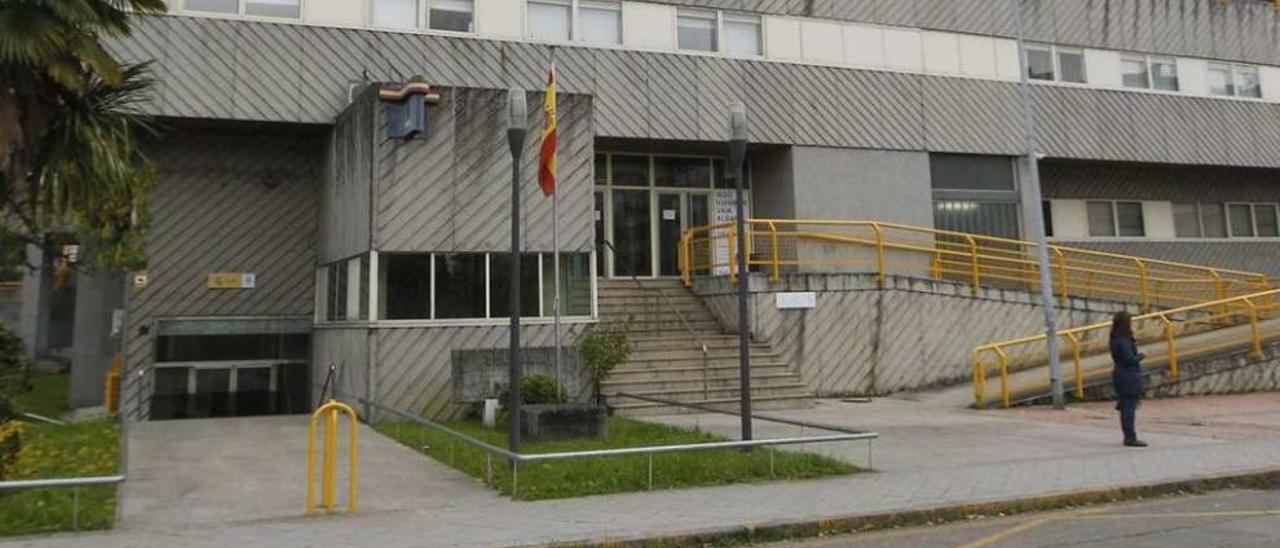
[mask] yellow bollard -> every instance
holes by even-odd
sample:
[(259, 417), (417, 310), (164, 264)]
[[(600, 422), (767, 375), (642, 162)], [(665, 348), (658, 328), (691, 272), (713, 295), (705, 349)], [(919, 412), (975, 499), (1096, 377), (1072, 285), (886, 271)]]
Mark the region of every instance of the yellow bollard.
[(310, 514), (315, 508), (315, 442), (317, 422), (323, 418), (325, 424), (323, 446), (320, 506), (332, 513), (336, 505), (336, 490), (338, 418), (339, 413), (347, 414), (350, 422), (349, 472), (347, 506), (349, 512), (355, 512), (357, 505), (357, 494), (358, 446), (357, 442), (358, 422), (356, 414), (351, 407), (335, 400), (331, 400), (315, 411), (310, 418), (307, 457), (307, 478), (305, 512)]

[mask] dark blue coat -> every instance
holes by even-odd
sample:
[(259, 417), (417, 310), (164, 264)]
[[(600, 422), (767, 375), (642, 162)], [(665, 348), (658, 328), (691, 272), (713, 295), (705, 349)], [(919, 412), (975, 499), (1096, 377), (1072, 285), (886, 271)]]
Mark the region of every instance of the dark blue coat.
[(1141, 373), (1141, 365), (1142, 355), (1138, 353), (1136, 343), (1133, 338), (1126, 336), (1115, 336), (1110, 339), (1110, 350), (1114, 365), (1112, 378), (1114, 389), (1118, 397), (1125, 398), (1140, 398), (1144, 392), (1143, 379)]

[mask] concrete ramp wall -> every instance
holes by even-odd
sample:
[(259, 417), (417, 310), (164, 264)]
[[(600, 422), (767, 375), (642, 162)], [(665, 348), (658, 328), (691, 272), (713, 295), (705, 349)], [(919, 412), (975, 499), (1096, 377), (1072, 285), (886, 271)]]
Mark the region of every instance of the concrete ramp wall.
[[(794, 274), (774, 284), (761, 275), (751, 276), (750, 328), (753, 338), (773, 344), (818, 396), (880, 395), (966, 381), (971, 377), (970, 351), (980, 344), (1036, 334), (1043, 331), (1043, 313), (1037, 296), (1021, 291), (983, 288), (974, 296), (968, 285), (902, 276), (887, 276), (882, 286), (873, 274)], [(734, 286), (725, 278), (697, 280), (694, 288), (728, 330), (737, 330), (737, 303)], [(1065, 327), (1108, 320), (1113, 313), (1133, 305), (1112, 302), (1071, 299), (1058, 307), (1058, 327)], [(779, 309), (778, 297), (783, 293), (813, 293), (814, 305), (812, 309)]]

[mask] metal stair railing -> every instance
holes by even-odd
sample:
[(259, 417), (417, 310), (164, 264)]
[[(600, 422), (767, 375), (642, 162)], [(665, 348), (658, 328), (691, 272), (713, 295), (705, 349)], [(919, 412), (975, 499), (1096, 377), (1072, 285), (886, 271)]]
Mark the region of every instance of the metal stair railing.
[[(1251, 356), (1262, 357), (1262, 340), (1278, 333), (1270, 333), (1264, 338), (1260, 321), (1280, 316), (1280, 289), (1255, 293), (1138, 315), (1132, 318), (1135, 335), (1140, 343), (1164, 343), (1166, 350), (1160, 358), (1167, 359), (1169, 376), (1176, 379), (1179, 374), (1179, 359), (1192, 354), (1203, 354), (1249, 344)], [(994, 367), (1000, 376), (1001, 405), (1005, 408), (1011, 406), (1010, 372), (1022, 366), (1033, 367), (1047, 361), (1043, 350), (1046, 335), (1032, 336), (977, 346), (972, 353), (973, 388), (976, 406), (982, 406), (986, 398), (987, 372)], [(1083, 399), (1084, 377), (1082, 353), (1105, 352), (1109, 346), (1108, 333), (1112, 322), (1105, 321), (1088, 325), (1058, 330), (1056, 335), (1064, 339), (1063, 354), (1074, 363), (1075, 396)], [(1179, 349), (1178, 341), (1187, 337), (1242, 325), (1250, 326), (1248, 340), (1232, 339), (1216, 344)]]
[[(843, 221), (827, 220), (752, 219), (747, 222), (748, 265), (768, 272), (770, 281), (778, 282), (784, 269), (842, 272), (859, 271), (873, 273), (882, 282), (889, 273), (918, 274), (937, 280), (949, 280), (967, 284), (975, 295), (986, 285), (1036, 291), (1039, 285), (1037, 244), (1033, 242), (900, 224), (866, 220)], [(1055, 245), (1049, 245), (1054, 293), (1061, 299), (1080, 298), (1132, 302), (1147, 310), (1184, 306), (1268, 290), (1273, 287), (1265, 274)], [(688, 229), (681, 235), (680, 266), (686, 286), (697, 276), (736, 276), (731, 267), (736, 263), (736, 226), (729, 222)]]
[[(709, 348), (704, 338), (694, 330), (684, 316), (661, 290), (651, 290), (645, 287), (636, 274), (637, 270), (625, 257), (621, 255), (613, 244), (607, 238), (599, 241), (611, 250), (615, 261), (621, 260), (624, 266), (630, 274), (629, 277), (640, 291), (651, 291), (653, 295), (648, 315), (653, 323), (653, 327), (660, 327), (662, 323), (657, 316), (657, 312), (660, 307), (659, 303), (665, 304), (680, 322), (694, 344), (700, 351), (702, 355), (702, 374), (703, 398), (707, 399), (709, 395)], [(628, 315), (628, 325), (632, 319)]]

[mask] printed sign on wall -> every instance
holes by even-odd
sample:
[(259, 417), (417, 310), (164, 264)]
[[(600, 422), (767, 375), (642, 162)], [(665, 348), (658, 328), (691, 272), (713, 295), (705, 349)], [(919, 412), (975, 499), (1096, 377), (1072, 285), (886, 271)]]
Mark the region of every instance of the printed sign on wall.
[(207, 287), (210, 289), (252, 289), (256, 287), (256, 277), (254, 273), (229, 272), (216, 272), (208, 274)]
[[(736, 221), (736, 190), (716, 190), (713, 197), (712, 212), (712, 223), (720, 223)], [(730, 274), (728, 230), (724, 229), (718, 229), (713, 232), (714, 247), (712, 251), (712, 264), (717, 265), (713, 270), (713, 275), (726, 275)], [(751, 205), (750, 194), (744, 192), (744, 210), (750, 219)]]

